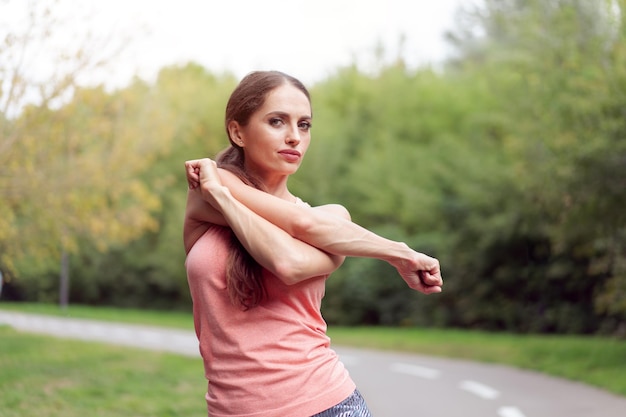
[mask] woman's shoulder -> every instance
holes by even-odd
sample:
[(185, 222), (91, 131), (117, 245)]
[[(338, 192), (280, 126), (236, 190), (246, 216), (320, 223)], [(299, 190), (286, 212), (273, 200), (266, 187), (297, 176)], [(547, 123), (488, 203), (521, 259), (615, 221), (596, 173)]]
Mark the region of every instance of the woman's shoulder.
[(212, 236), (218, 237), (223, 240), (225, 236), (229, 236), (231, 230), (229, 227), (213, 223), (197, 221), (186, 221), (184, 226), (183, 237), (184, 244), (186, 253), (188, 254), (197, 242), (210, 231)]
[(347, 208), (340, 204), (332, 203), (334, 204), (328, 204), (312, 207), (314, 209), (318, 210), (344, 218), (351, 221), (351, 216)]

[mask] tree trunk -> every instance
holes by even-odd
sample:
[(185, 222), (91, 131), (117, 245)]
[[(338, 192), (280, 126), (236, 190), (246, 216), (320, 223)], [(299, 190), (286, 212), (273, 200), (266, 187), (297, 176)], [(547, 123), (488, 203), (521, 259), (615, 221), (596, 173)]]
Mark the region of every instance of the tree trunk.
[(69, 269), (69, 255), (67, 251), (63, 250), (61, 256), (60, 284), (59, 289), (59, 303), (60, 307), (64, 310), (66, 309), (69, 303), (69, 288), (70, 284)]

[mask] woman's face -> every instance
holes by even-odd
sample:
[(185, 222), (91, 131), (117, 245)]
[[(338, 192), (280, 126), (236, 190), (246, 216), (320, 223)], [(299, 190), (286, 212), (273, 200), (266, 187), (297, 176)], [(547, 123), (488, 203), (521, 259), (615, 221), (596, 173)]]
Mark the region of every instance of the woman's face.
[(311, 109), (310, 103), (305, 94), (290, 84), (283, 84), (270, 92), (266, 98), (264, 103), (250, 118), (246, 126), (237, 125), (238, 135), (234, 142), (242, 141), (238, 144), (244, 148), (245, 158), (245, 167), (262, 178), (269, 179), (274, 176), (280, 176), (289, 175), (297, 171), (307, 150), (310, 143)]

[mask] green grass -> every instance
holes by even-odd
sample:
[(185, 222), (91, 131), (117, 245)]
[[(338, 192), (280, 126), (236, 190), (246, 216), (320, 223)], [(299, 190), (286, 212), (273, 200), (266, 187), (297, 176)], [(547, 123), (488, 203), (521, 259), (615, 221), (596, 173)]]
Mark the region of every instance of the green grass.
[(204, 396), (206, 388), (201, 360), (175, 355), (80, 341), (66, 340), (21, 333), (0, 325), (0, 417), (55, 417), (59, 416), (70, 417), (96, 416), (101, 417), (154, 417), (199, 416), (206, 415)]
[[(183, 416), (187, 407), (204, 410), (202, 395), (205, 387), (201, 361), (128, 349), (27, 335), (0, 328), (0, 393), (0, 417), (5, 417), (4, 410), (28, 406), (29, 413), (13, 412), (6, 417), (31, 415), (52, 416), (95, 415), (84, 411), (98, 409), (98, 416), (144, 416)], [(364, 327), (350, 328), (330, 326), (329, 331), (333, 344), (399, 351), (503, 364), (532, 370), (587, 383), (626, 397), (626, 341), (595, 337), (496, 334), (472, 331), (401, 328)], [(0, 309), (64, 316), (192, 329), (192, 313), (147, 311), (71, 306), (65, 311), (50, 305), (1, 303)], [(44, 399), (64, 411), (51, 413), (42, 409), (32, 413), (32, 392), (43, 393)], [(164, 390), (173, 387), (177, 400)], [(186, 415), (203, 415), (190, 412)], [(125, 415), (122, 409), (130, 409)]]

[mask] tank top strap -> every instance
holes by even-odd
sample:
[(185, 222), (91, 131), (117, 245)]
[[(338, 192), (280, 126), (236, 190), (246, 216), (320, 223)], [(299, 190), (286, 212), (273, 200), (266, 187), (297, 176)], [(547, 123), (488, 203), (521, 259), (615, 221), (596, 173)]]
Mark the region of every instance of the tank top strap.
[(305, 202), (298, 197), (296, 197), (296, 199), (295, 204), (299, 205), (303, 205), (307, 207), (311, 207), (311, 205), (309, 203)]

